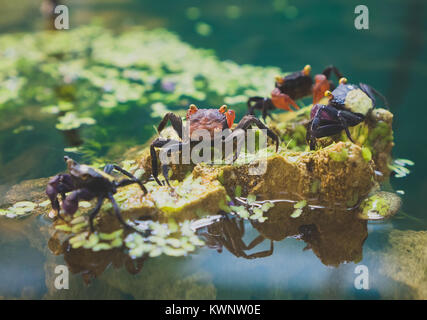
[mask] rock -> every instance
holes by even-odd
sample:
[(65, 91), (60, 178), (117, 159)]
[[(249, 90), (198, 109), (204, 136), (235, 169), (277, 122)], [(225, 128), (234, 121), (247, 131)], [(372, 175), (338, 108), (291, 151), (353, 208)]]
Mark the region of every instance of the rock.
[(388, 192), (384, 192), (380, 191), (365, 199), (363, 201), (360, 206), (359, 211), (358, 217), (365, 220), (381, 220), (389, 218), (398, 212), (401, 206), (402, 201), (400, 197), (396, 194)]
[(178, 220), (195, 219), (207, 215), (217, 214), (220, 210), (221, 204), (226, 203), (226, 192), (223, 186), (217, 181), (212, 181), (200, 178), (193, 179), (192, 174), (180, 182), (173, 182), (174, 191), (166, 186), (158, 186), (156, 182), (151, 182), (145, 185), (149, 191), (148, 196), (142, 197), (141, 191), (137, 185), (131, 185), (121, 189), (115, 196), (120, 206), (123, 216), (135, 214), (139, 215), (144, 214), (160, 220), (166, 220), (169, 218), (174, 218)]
[(389, 235), (389, 242), (390, 246), (383, 252), (379, 253), (381, 264), (380, 273), (385, 275), (412, 288), (415, 299), (427, 299), (427, 231), (415, 231), (409, 230), (405, 231), (397, 230), (393, 230)]
[[(391, 151), (394, 144), (392, 126), (393, 115), (390, 111), (380, 108), (372, 110), (365, 120), (356, 126), (349, 128), (352, 137), (356, 144), (361, 147), (368, 148), (372, 155), (375, 165), (375, 170), (381, 172), (382, 176), (375, 177), (379, 181), (383, 181), (389, 176), (390, 172), (388, 165), (391, 161)], [(305, 140), (306, 130), (310, 117), (311, 106), (308, 106), (296, 112), (281, 113), (275, 116), (275, 119), (269, 122), (269, 125), (273, 127), (280, 136), (283, 141), (288, 144), (288, 148), (295, 151), (307, 151), (308, 147)], [(325, 147), (337, 141), (349, 142), (349, 140), (344, 131), (331, 137), (320, 138), (317, 142), (319, 146)]]
[[(354, 202), (367, 195), (375, 185), (374, 178), (374, 165), (372, 161), (364, 161), (362, 154), (362, 149), (355, 144), (340, 142), (314, 152), (297, 152), (285, 151), (267, 158), (267, 171), (262, 175), (249, 175), (249, 169), (259, 164), (255, 163), (247, 165), (236, 165), (220, 167), (214, 166), (198, 165), (194, 170), (194, 176), (206, 177), (211, 180), (220, 179), (229, 194), (234, 194), (235, 186), (242, 186), (242, 195), (253, 194), (271, 198), (284, 197), (310, 199), (317, 201), (345, 205), (349, 202)], [(344, 153), (348, 155), (344, 162), (336, 159), (330, 155)]]

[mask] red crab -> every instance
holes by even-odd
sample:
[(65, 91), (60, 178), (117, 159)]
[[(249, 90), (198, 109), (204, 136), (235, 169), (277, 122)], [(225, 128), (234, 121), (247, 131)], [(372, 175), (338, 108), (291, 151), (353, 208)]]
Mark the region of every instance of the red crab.
[[(172, 113), (167, 113), (159, 124), (158, 129), (159, 134), (165, 127), (169, 120), (173, 128), (179, 136), (180, 141), (162, 138), (158, 138), (153, 141), (150, 147), (150, 151), (152, 162), (152, 171), (154, 178), (160, 186), (162, 184), (158, 178), (158, 163), (155, 148), (168, 148), (167, 152), (181, 151), (187, 144), (191, 148), (202, 140), (193, 136), (194, 131), (203, 129), (207, 130), (210, 134), (212, 148), (216, 139), (222, 139), (222, 143), (227, 143), (240, 136), (245, 134), (247, 129), (254, 125), (261, 129), (265, 129), (268, 135), (276, 144), (276, 151), (278, 150), (279, 142), (277, 135), (266, 126), (258, 119), (252, 115), (245, 115), (233, 130), (231, 130), (235, 117), (235, 112), (228, 109), (225, 104), (218, 109), (198, 109), (193, 103), (189, 108), (186, 115), (187, 123), (184, 128), (181, 118)], [(168, 164), (162, 164), (162, 171), (168, 185), (170, 186), (168, 179)], [(238, 158), (240, 149), (238, 145), (234, 160)], [(224, 135), (217, 135), (214, 133), (224, 133)]]
[(264, 122), (267, 116), (271, 116), (269, 112), (277, 108), (289, 111), (292, 111), (291, 106), (298, 110), (299, 106), (294, 101), (308, 96), (313, 95), (313, 104), (318, 103), (323, 96), (325, 91), (334, 89), (334, 85), (329, 79), (332, 71), (339, 80), (342, 76), (336, 67), (332, 66), (328, 66), (321, 74), (317, 74), (313, 80), (310, 74), (311, 70), (311, 65), (306, 65), (303, 70), (292, 73), (283, 77), (277, 76), (276, 78), (275, 87), (271, 93), (271, 98), (267, 98), (255, 96), (250, 98), (247, 103), (248, 105), (248, 114), (254, 114), (254, 110), (261, 110)]

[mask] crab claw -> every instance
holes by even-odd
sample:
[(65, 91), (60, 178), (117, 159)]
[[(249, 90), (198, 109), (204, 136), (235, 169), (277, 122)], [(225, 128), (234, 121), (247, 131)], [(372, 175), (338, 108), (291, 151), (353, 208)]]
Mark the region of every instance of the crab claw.
[(315, 76), (315, 83), (313, 86), (313, 105), (317, 103), (325, 96), (325, 92), (330, 89), (330, 84), (326, 76), (322, 74), (319, 74)]
[(227, 106), (225, 105), (224, 105), (220, 107), (219, 112), (222, 113), (226, 116), (228, 128), (232, 129), (231, 128), (234, 122), (235, 118), (235, 111), (233, 110), (227, 110)]
[(58, 193), (59, 193), (58, 189), (58, 185), (60, 181), (60, 175), (57, 175), (50, 179), (46, 188), (46, 193), (51, 203), (52, 207), (53, 210), (58, 211), (59, 211), (60, 207), (59, 206), (59, 202), (57, 198)]
[(295, 109), (300, 109), (299, 107), (292, 98), (291, 98), (286, 94), (282, 93), (278, 88), (275, 88), (271, 93), (272, 98), (271, 99), (275, 107), (289, 111), (294, 111), (290, 108), (291, 104)]
[(84, 200), (88, 201), (94, 198), (94, 196), (91, 192), (86, 189), (78, 189), (69, 194), (63, 201), (62, 203), (62, 207), (65, 213), (68, 214), (72, 215), (76, 212), (78, 208), (78, 204), (80, 200)]
[(51, 203), (53, 210), (57, 212), (58, 217), (61, 217), (59, 213), (60, 211), (60, 204), (58, 198), (58, 194), (61, 194), (63, 198), (65, 194), (73, 189), (73, 182), (71, 176), (68, 174), (59, 174), (50, 179), (46, 188), (46, 193)]

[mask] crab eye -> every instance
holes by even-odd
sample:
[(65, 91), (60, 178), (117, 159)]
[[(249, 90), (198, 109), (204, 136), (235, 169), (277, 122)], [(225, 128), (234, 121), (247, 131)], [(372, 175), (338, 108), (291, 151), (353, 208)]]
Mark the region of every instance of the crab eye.
[(192, 103), (189, 107), (188, 112), (187, 110), (187, 114), (186, 116), (188, 120), (189, 117), (190, 116), (198, 111), (198, 108), (193, 104)]
[(219, 110), (220, 113), (225, 113), (227, 110), (227, 106), (226, 105), (222, 105)]
[(284, 81), (284, 80), (281, 76), (277, 75), (276, 77), (275, 75), (275, 80), (278, 84), (282, 84)]
[(339, 84), (346, 84), (347, 82), (347, 78), (343, 77), (339, 79)]
[(306, 65), (303, 70), (304, 75), (306, 75), (306, 76), (310, 74), (311, 70), (311, 66), (310, 65)]
[(325, 97), (332, 97), (332, 92), (328, 90), (326, 90), (324, 94)]
[(83, 174), (79, 177), (83, 180), (87, 180), (90, 176), (89, 174)]

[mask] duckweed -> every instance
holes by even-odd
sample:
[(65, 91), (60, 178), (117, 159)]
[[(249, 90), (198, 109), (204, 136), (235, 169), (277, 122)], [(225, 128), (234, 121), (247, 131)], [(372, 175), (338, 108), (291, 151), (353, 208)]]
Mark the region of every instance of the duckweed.
[(0, 209), (0, 216), (4, 216), (4, 217), (12, 219), (17, 218), (23, 218), (28, 216), (32, 214), (34, 210), (38, 205), (35, 203), (28, 201), (19, 201), (21, 202), (17, 202), (12, 206), (6, 209)]
[(413, 166), (414, 162), (410, 160), (406, 159), (395, 159), (392, 163), (388, 165), (389, 169), (395, 173), (394, 177), (399, 178), (401, 178), (407, 176), (410, 172), (410, 170), (405, 166)]
[[(67, 225), (60, 225), (55, 228), (65, 231), (70, 231), (76, 234), (70, 238), (69, 242), (74, 249), (82, 247), (86, 249), (90, 249), (93, 251), (109, 250), (113, 248), (120, 248), (123, 244), (122, 235), (124, 230), (122, 229), (117, 230), (111, 233), (98, 233), (100, 234), (93, 233), (89, 235), (88, 231), (77, 233), (81, 231), (81, 227), (75, 230), (76, 226), (72, 226), (71, 231), (63, 227)], [(87, 226), (87, 222), (85, 220), (84, 226)], [(77, 225), (78, 227), (84, 223)]]
[(303, 210), (301, 209), (295, 209), (291, 215), (289, 216), (293, 218), (298, 218), (303, 212)]
[(141, 257), (142, 255), (146, 254), (150, 257), (156, 257), (162, 254), (173, 256), (184, 256), (194, 251), (197, 246), (203, 246), (204, 242), (200, 239), (198, 237), (190, 227), (190, 222), (188, 221), (179, 224), (170, 218), (168, 224), (163, 224), (156, 222), (150, 221), (141, 226), (135, 226), (138, 228), (142, 227), (142, 230), (151, 230), (152, 235), (145, 237), (138, 233), (132, 233), (127, 236), (124, 241), (126, 246), (129, 250), (129, 255), (133, 258)]
[(237, 215), (241, 218), (246, 219), (256, 220), (259, 222), (264, 222), (268, 218), (263, 214), (270, 210), (275, 205), (271, 201), (259, 202), (256, 201), (256, 196), (252, 194), (249, 194), (246, 200), (246, 205), (236, 206), (234, 205), (230, 206), (231, 212)]
[[(153, 106), (151, 115), (142, 119), (142, 126), (151, 126), (154, 119), (160, 117), (169, 110), (171, 105), (184, 105), (189, 98), (196, 103), (206, 101), (221, 101), (226, 102), (238, 111), (246, 109), (245, 103), (248, 96), (262, 95), (271, 90), (271, 79), (282, 72), (277, 68), (240, 65), (230, 61), (220, 61), (210, 50), (196, 49), (181, 41), (176, 35), (163, 29), (150, 30), (140, 27), (118, 34), (99, 26), (92, 25), (75, 28), (60, 34), (48, 32), (31, 33), (31, 41), (21, 41), (30, 34), (22, 34), (12, 37), (5, 35), (0, 36), (0, 52), (13, 51), (14, 55), (0, 55), (0, 66), (3, 74), (14, 75), (0, 80), (0, 113), (4, 110), (18, 110), (33, 103), (47, 115), (57, 119), (56, 128), (60, 130), (70, 130), (85, 126), (89, 136), (96, 136), (101, 146), (112, 146), (117, 139), (127, 143), (134, 137), (133, 133), (119, 137), (104, 134), (114, 128), (106, 119), (115, 115), (128, 115), (132, 108), (132, 115), (137, 108), (146, 109)], [(85, 139), (83, 146), (76, 149), (91, 161), (105, 151), (105, 147), (101, 149), (91, 148), (89, 139)], [(200, 36), (209, 36), (213, 31), (212, 26), (205, 22), (195, 21), (194, 29)], [(189, 18), (197, 20), (200, 15), (200, 10), (192, 6), (187, 12)], [(235, 6), (229, 6), (227, 12), (230, 17), (237, 18), (239, 9)], [(28, 74), (34, 74), (32, 83), (27, 83)], [(52, 84), (56, 85), (57, 90), (51, 90)], [(93, 126), (97, 121), (104, 126)], [(169, 52), (175, 53), (172, 57)]]
[(305, 200), (301, 200), (294, 205), (294, 209), (295, 209), (291, 215), (289, 216), (292, 218), (296, 218), (300, 217), (303, 212), (303, 208), (306, 207), (307, 203), (307, 201)]

